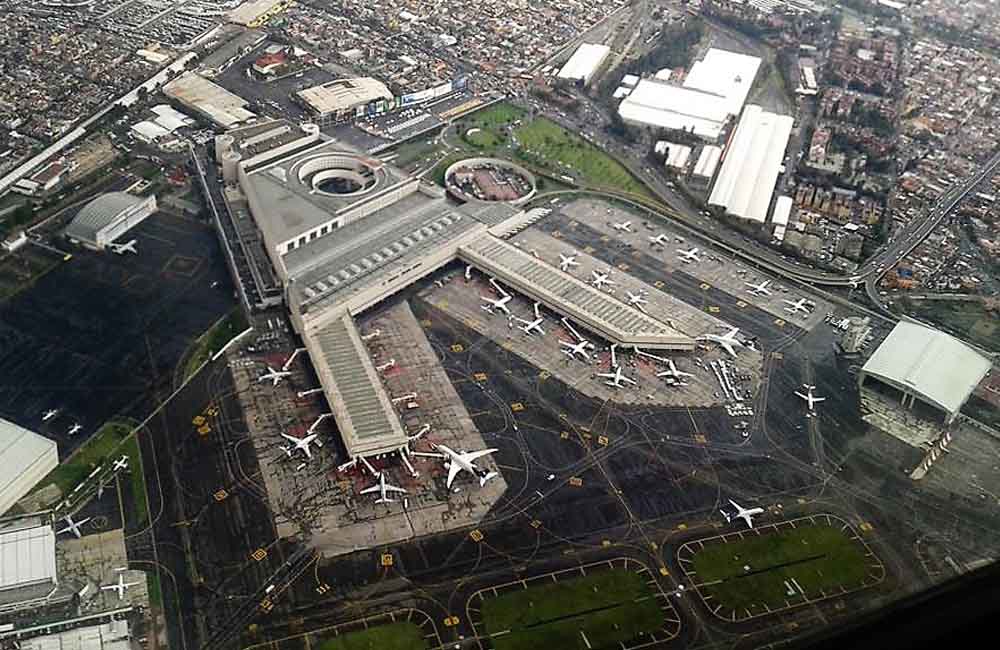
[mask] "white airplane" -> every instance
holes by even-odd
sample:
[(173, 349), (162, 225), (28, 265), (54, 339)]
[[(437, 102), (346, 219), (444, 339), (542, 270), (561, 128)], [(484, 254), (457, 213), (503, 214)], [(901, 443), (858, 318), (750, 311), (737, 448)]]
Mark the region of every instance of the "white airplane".
[(56, 535), (71, 531), (75, 537), (80, 538), (82, 537), (82, 533), (80, 527), (89, 521), (92, 518), (88, 517), (76, 522), (73, 520), (71, 515), (67, 515), (63, 518), (67, 524), (67, 526), (56, 531)]
[(119, 244), (112, 242), (107, 245), (113, 252), (119, 255), (122, 255), (128, 252), (137, 255), (137, 240), (133, 239), (123, 244)]
[(730, 499), (729, 502), (738, 512), (731, 514), (721, 510), (720, 511), (726, 519), (727, 523), (731, 523), (735, 519), (743, 519), (747, 524), (749, 528), (753, 529), (752, 517), (755, 515), (764, 513), (764, 509), (759, 507), (746, 509), (741, 506), (734, 501)]
[(590, 356), (587, 351), (588, 348), (592, 348), (594, 346), (588, 341), (582, 340), (575, 344), (565, 341), (559, 340), (560, 344), (566, 348), (561, 351), (571, 358), (578, 355), (584, 360), (586, 361), (590, 360)]
[(407, 490), (390, 484), (386, 482), (385, 471), (378, 473), (378, 483), (375, 485), (360, 491), (360, 494), (366, 494), (379, 493), (380, 496), (373, 502), (377, 504), (382, 503), (390, 503), (396, 501), (387, 495), (393, 492), (406, 494)]
[(292, 374), (291, 371), (279, 371), (267, 366), (268, 372), (258, 377), (257, 382), (258, 383), (269, 380), (272, 382), (272, 386), (277, 386), (284, 378), (288, 377)]
[(47, 421), (55, 417), (59, 414), (59, 409), (51, 409), (46, 411), (42, 415), (42, 421)]
[(532, 331), (537, 331), (540, 335), (544, 335), (544, 331), (540, 326), (544, 320), (541, 316), (532, 321), (524, 320), (526, 319), (516, 318), (523, 325), (519, 327), (525, 334), (531, 335)]
[(656, 377), (670, 377), (678, 381), (685, 377), (693, 377), (694, 374), (681, 371), (677, 368), (673, 360), (669, 359), (666, 362), (668, 366), (667, 370), (657, 373)]
[(670, 242), (670, 237), (667, 235), (662, 233), (656, 236), (648, 238), (651, 245), (668, 245)]
[(124, 594), (127, 588), (132, 586), (136, 586), (140, 584), (140, 582), (136, 582), (126, 583), (124, 577), (123, 569), (119, 569), (118, 577), (118, 581), (114, 584), (102, 586), (100, 590), (109, 590), (117, 592), (119, 600), (124, 600)]
[(576, 254), (565, 256), (559, 253), (560, 261), (559, 266), (560, 270), (564, 271), (568, 271), (569, 267), (579, 266), (579, 264), (576, 260), (577, 256)]
[(612, 226), (616, 231), (621, 232), (626, 232), (630, 233), (634, 231), (631, 230), (631, 221), (627, 221), (619, 223), (613, 223)]
[(618, 284), (611, 280), (610, 279), (610, 272), (606, 273), (601, 273), (596, 271), (592, 271), (592, 278), (590, 282), (592, 285), (600, 289), (606, 286), (614, 286)]
[(700, 258), (698, 254), (699, 249), (695, 247), (686, 251), (682, 249), (677, 249), (677, 253), (679, 254), (679, 258), (683, 263), (700, 262)]
[(647, 304), (648, 302), (645, 297), (641, 294), (633, 294), (630, 292), (626, 292), (628, 304), (635, 307), (641, 311), (645, 312), (643, 305)]
[(808, 303), (807, 299), (803, 298), (797, 301), (783, 300), (789, 306), (785, 308), (785, 311), (792, 314), (797, 313), (809, 314), (811, 311), (807, 304)]
[(488, 311), (492, 311), (494, 309), (498, 309), (509, 316), (512, 315), (506, 305), (512, 300), (512, 296), (508, 295), (505, 295), (496, 299), (492, 299), (486, 296), (481, 296), (481, 298), (484, 302), (483, 308)]
[(749, 293), (756, 296), (766, 295), (770, 295), (771, 291), (767, 287), (771, 281), (769, 280), (765, 280), (756, 285), (749, 282), (744, 283), (749, 287), (748, 292)]
[(807, 402), (809, 413), (814, 414), (815, 412), (815, 404), (820, 402), (825, 401), (826, 397), (816, 397), (813, 393), (815, 386), (804, 384), (802, 385), (806, 390), (805, 394), (795, 391), (795, 395), (801, 398)]
[(81, 424), (75, 422), (69, 429), (67, 435), (72, 436), (74, 435), (83, 428)]
[(487, 481), (497, 476), (497, 472), (489, 472), (476, 466), (474, 461), (479, 458), (495, 452), (497, 448), (491, 448), (473, 452), (457, 452), (444, 445), (437, 444), (433, 446), (439, 453), (429, 453), (413, 452), (413, 455), (442, 458), (449, 472), (446, 482), (446, 487), (450, 488), (456, 476), (463, 470), (473, 474), (479, 478), (480, 487), (485, 485)]
[(615, 388), (619, 388), (623, 387), (623, 382), (633, 385), (635, 385), (636, 381), (624, 375), (621, 366), (615, 366), (615, 373), (598, 373), (597, 376), (609, 380), (604, 383), (607, 385)]
[(314, 434), (308, 435), (302, 438), (297, 438), (288, 434), (282, 433), (282, 437), (293, 443), (293, 447), (289, 451), (289, 456), (291, 455), (291, 451), (298, 449), (303, 451), (308, 459), (312, 459), (310, 444), (314, 442), (319, 446), (322, 444), (317, 440), (319, 434)]
[(717, 343), (731, 355), (734, 357), (737, 356), (734, 346), (745, 346), (740, 340), (736, 338), (736, 334), (739, 332), (739, 328), (733, 328), (732, 330), (722, 335), (712, 334), (708, 334), (698, 337), (697, 340), (707, 341)]
[(114, 462), (113, 467), (113, 471), (120, 471), (128, 468), (128, 456), (122, 455), (119, 459)]

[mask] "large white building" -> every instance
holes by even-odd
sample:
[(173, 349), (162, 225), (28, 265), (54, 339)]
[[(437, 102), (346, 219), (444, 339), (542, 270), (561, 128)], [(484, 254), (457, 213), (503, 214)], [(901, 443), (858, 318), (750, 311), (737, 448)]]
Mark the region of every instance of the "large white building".
[(0, 419), (0, 487), (0, 516), (4, 513), (27, 493), (52, 470), (58, 465), (58, 457), (57, 446), (55, 442), (4, 419)]
[(0, 614), (31, 608), (36, 608), (47, 603), (57, 590), (57, 580), (55, 546), (55, 533), (52, 526), (34, 517), (0, 524)]
[(144, 220), (158, 208), (155, 195), (140, 197), (123, 192), (111, 192), (99, 196), (84, 206), (66, 229), (65, 233), (67, 237), (87, 247), (102, 250), (110, 243)]
[(725, 150), (721, 168), (710, 195), (708, 204), (723, 209), (727, 215), (760, 224), (766, 221), (771, 200), (783, 161), (794, 121), (792, 117), (769, 112), (756, 105), (747, 105), (740, 121)]
[(585, 85), (590, 82), (610, 53), (610, 47), (600, 44), (582, 43), (560, 70), (557, 76), (562, 79), (580, 82)]
[(713, 48), (708, 51), (705, 58), (693, 64), (683, 84), (679, 86), (668, 82), (669, 76), (641, 80), (619, 105), (619, 114), (626, 123), (637, 125), (688, 131), (708, 140), (717, 140), (730, 117), (740, 113), (760, 66), (759, 58)]
[(859, 387), (893, 393), (899, 397), (902, 408), (912, 409), (918, 400), (943, 414), (944, 421), (950, 423), (957, 417), (962, 407), (991, 368), (991, 360), (961, 341), (943, 332), (916, 322), (900, 321), (864, 365), (858, 376)]
[(358, 107), (365, 107), (372, 102), (393, 100), (393, 96), (386, 85), (377, 79), (365, 77), (346, 79), (337, 79), (296, 92), (298, 99), (318, 116), (342, 116), (353, 117)]

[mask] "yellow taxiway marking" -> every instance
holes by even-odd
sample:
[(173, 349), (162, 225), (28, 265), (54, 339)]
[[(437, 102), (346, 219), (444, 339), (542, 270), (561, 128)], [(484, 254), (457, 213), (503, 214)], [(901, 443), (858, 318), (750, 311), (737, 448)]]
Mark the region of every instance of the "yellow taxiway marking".
[(581, 487), (583, 483), (582, 478), (573, 476), (569, 480), (569, 485), (576, 487)]
[(710, 285), (706, 283), (703, 283), (699, 285), (702, 290), (707, 290), (711, 288), (711, 286)]
[(461, 343), (456, 343), (451, 346), (451, 351), (455, 353), (460, 353), (464, 351), (464, 347)]
[(390, 553), (385, 553), (381, 555), (380, 562), (382, 567), (391, 567), (393, 564), (393, 555)]
[(262, 548), (258, 548), (251, 554), (251, 558), (256, 561), (259, 562), (263, 560), (267, 557), (267, 551)]
[(480, 530), (476, 529), (471, 531), (469, 535), (473, 542), (481, 542), (484, 538), (483, 534)]
[(707, 308), (710, 313), (719, 313), (720, 311), (720, 307), (713, 305), (712, 305)]
[(521, 402), (515, 402), (510, 405), (511, 412), (519, 412), (523, 411), (525, 407), (524, 406)]

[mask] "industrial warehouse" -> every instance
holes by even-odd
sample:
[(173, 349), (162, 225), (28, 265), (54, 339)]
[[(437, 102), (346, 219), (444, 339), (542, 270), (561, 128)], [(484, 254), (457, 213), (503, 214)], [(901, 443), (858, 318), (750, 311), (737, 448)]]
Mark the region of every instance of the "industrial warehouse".
[(65, 231), (66, 237), (75, 242), (96, 250), (103, 250), (111, 243), (139, 224), (157, 210), (156, 196), (139, 197), (125, 192), (112, 192), (100, 196), (86, 204), (74, 218)]

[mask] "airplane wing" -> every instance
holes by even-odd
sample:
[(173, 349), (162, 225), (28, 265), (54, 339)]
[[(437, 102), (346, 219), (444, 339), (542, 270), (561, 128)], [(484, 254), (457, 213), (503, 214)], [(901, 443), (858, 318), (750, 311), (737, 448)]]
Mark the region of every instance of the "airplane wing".
[(719, 341), (720, 346), (724, 348), (729, 354), (735, 357), (737, 354), (731, 343), (727, 341)]
[(397, 486), (389, 485), (391, 484), (386, 484), (385, 488), (386, 492), (407, 493), (407, 490)]
[(446, 482), (446, 486), (450, 488), (456, 476), (461, 472), (462, 468), (455, 462), (451, 462), (449, 465), (449, 471), (448, 476)]
[(597, 377), (606, 378), (612, 378), (616, 377), (616, 374), (612, 373), (597, 373), (596, 375)]
[(796, 390), (794, 394), (804, 400), (809, 400), (809, 398), (805, 395), (797, 391)]
[(461, 455), (462, 459), (466, 462), (472, 462), (479, 458), (495, 452), (498, 450), (495, 448), (486, 449), (474, 452), (469, 452)]
[(376, 483), (376, 484), (368, 488), (359, 491), (359, 494), (363, 494), (361, 495), (376, 493), (380, 491), (380, 484)]
[(815, 402), (820, 402), (825, 401), (826, 398), (824, 397), (814, 397), (812, 401)]
[(753, 527), (752, 519), (749, 512), (742, 512), (737, 515), (741, 518), (747, 523), (748, 527), (752, 529)]
[(634, 385), (636, 384), (636, 381), (627, 377), (622, 376), (621, 380), (628, 383)]
[(301, 441), (299, 439), (287, 434), (283, 433), (280, 435), (287, 440), (292, 441), (290, 442), (297, 443)]
[(311, 460), (312, 458), (310, 447), (307, 443), (306, 445), (301, 446), (301, 448), (304, 452), (307, 458)]
[(735, 508), (740, 511), (744, 511), (744, 508), (731, 499), (728, 499), (729, 503)]

